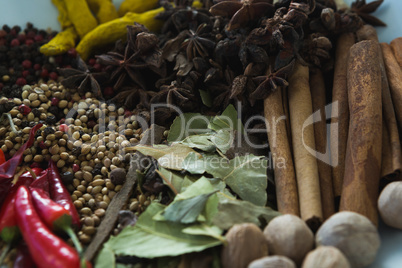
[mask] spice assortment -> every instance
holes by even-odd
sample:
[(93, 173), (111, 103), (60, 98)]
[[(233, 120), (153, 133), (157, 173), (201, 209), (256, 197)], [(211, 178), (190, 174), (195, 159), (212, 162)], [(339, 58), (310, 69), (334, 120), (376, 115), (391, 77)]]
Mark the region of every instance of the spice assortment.
[[(56, 33), (39, 30), (28, 24), (25, 30), (5, 25), (0, 32), (0, 91), (0, 235), (3, 245), (1, 261), (16, 267), (49, 267), (105, 267), (141, 265), (189, 267), (198, 262), (205, 267), (363, 267), (373, 262), (381, 244), (377, 228), (379, 214), (386, 224), (399, 228), (401, 224), (396, 216), (399, 186), (400, 175), (402, 162), (400, 137), (402, 97), (401, 37), (388, 44), (379, 42), (374, 26), (386, 26), (383, 22), (371, 15), (384, 1), (357, 0), (349, 8), (337, 5), (336, 1), (311, 0), (189, 1), (180, 0), (169, 2), (125, 0), (117, 10), (110, 0), (52, 0), (58, 11), (62, 32)], [(253, 148), (268, 141), (269, 148)], [(262, 119), (261, 123), (249, 122), (256, 117)], [(260, 131), (257, 135), (248, 133), (250, 129)], [(327, 129), (326, 119), (332, 126)]]

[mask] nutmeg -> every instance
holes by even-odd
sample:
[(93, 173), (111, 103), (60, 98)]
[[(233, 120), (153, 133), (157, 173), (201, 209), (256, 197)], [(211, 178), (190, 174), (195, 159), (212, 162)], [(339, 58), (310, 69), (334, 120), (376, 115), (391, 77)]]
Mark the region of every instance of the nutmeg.
[(335, 214), (325, 221), (316, 234), (316, 242), (317, 246), (325, 245), (337, 247), (346, 257), (352, 267), (361, 267), (366, 266), (373, 262), (380, 246), (380, 238), (377, 229), (368, 218), (355, 212), (343, 211)]
[(390, 226), (395, 228), (402, 229), (402, 182), (400, 181), (394, 181), (396, 182), (389, 183), (382, 191), (379, 197), (378, 202), (378, 207), (381, 217), (386, 224)]
[(296, 265), (300, 265), (308, 252), (314, 248), (314, 235), (305, 222), (298, 217), (290, 214), (285, 214), (272, 219), (264, 231), (264, 234), (268, 242), (268, 247), (272, 255), (280, 255), (288, 257), (296, 263)]
[(284, 268), (296, 268), (296, 266), (294, 262), (290, 259), (284, 256), (268, 256), (256, 260), (249, 264), (248, 268), (279, 268), (277, 267)]
[(110, 172), (110, 176), (111, 182), (115, 185), (123, 184), (125, 182), (126, 178), (126, 173), (124, 169), (120, 168), (115, 168)]
[(340, 250), (334, 247), (330, 246), (321, 246), (308, 253), (306, 257), (303, 262), (302, 268), (313, 268), (317, 267), (324, 268), (350, 268), (350, 264), (346, 258)]
[(226, 235), (227, 243), (222, 250), (221, 259), (223, 268), (242, 268), (246, 267), (253, 261), (260, 258), (268, 255), (268, 246), (265, 238), (262, 232), (259, 227), (254, 224), (248, 223), (242, 224), (237, 224), (230, 228)]

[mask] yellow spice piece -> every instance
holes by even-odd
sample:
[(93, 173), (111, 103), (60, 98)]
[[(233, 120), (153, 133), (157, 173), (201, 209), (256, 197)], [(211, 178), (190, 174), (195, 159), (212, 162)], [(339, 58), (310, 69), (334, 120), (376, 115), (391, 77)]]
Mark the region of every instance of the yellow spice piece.
[(197, 8), (202, 8), (203, 7), (203, 3), (199, 1), (193, 1), (192, 6), (192, 7)]
[(73, 24), (80, 38), (83, 38), (84, 36), (98, 25), (96, 18), (93, 15), (86, 1), (84, 0), (64, 0), (67, 9), (67, 13), (69, 18)]
[(163, 7), (156, 9), (140, 14), (128, 12), (126, 15), (121, 18), (116, 19), (100, 25), (87, 34), (80, 42), (76, 48), (82, 59), (85, 60), (89, 57), (91, 53), (95, 48), (102, 47), (106, 45), (114, 43), (117, 40), (126, 38), (127, 30), (126, 26), (131, 25), (135, 22), (142, 24), (151, 31), (159, 31), (163, 24), (163, 21), (157, 20), (155, 18), (156, 15), (164, 11)]
[(121, 4), (118, 10), (118, 14), (119, 16), (123, 16), (128, 12), (138, 13), (142, 13), (155, 8), (157, 7), (159, 0), (149, 0), (143, 1), (145, 0), (126, 0), (121, 3)]
[(46, 44), (42, 45), (40, 48), (40, 52), (47, 56), (52, 56), (62, 54), (66, 52), (71, 48), (75, 47), (76, 41), (78, 38), (78, 36), (73, 26), (72, 26), (59, 33)]
[(99, 24), (101, 24), (110, 21), (119, 17), (116, 9), (114, 5), (111, 0), (87, 0), (87, 2), (91, 10), (95, 15)]
[(63, 0), (51, 0), (58, 10), (59, 13), (58, 20), (60, 23), (63, 30), (67, 28), (72, 26), (72, 23), (68, 17), (67, 10)]

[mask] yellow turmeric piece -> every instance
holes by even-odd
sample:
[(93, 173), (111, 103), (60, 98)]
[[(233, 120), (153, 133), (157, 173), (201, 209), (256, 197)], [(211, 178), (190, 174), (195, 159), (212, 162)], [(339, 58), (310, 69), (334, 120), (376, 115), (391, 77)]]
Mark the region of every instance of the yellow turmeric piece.
[(63, 0), (51, 0), (58, 10), (59, 13), (58, 20), (60, 23), (63, 30), (67, 28), (72, 26), (72, 23), (68, 17), (67, 10)]
[(47, 56), (52, 56), (62, 54), (66, 52), (71, 48), (75, 48), (76, 41), (78, 38), (78, 36), (73, 26), (72, 26), (59, 33), (47, 43), (41, 46), (40, 48), (40, 52)]
[(114, 5), (111, 0), (87, 0), (87, 2), (91, 10), (95, 15), (99, 24), (102, 24), (106, 22), (110, 21), (119, 17), (116, 9)]
[(86, 35), (81, 40), (76, 48), (82, 59), (85, 60), (89, 57), (91, 52), (96, 48), (102, 47), (109, 44), (112, 44), (119, 39), (123, 39), (126, 38), (127, 30), (126, 26), (131, 25), (135, 22), (142, 24), (151, 31), (159, 31), (163, 24), (163, 21), (157, 20), (155, 18), (156, 15), (164, 11), (164, 7), (160, 7), (160, 8), (148, 11), (141, 14), (134, 13), (128, 12), (125, 16), (108, 22), (100, 25), (94, 29)]
[(83, 38), (84, 36), (98, 25), (96, 18), (93, 15), (86, 1), (84, 0), (65, 0), (64, 2), (66, 6), (67, 12), (69, 18), (73, 24), (80, 38)]
[(158, 5), (159, 0), (124, 0), (121, 4), (118, 10), (118, 14), (120, 17), (124, 16), (127, 12), (140, 13), (142, 13), (152, 9), (155, 9)]

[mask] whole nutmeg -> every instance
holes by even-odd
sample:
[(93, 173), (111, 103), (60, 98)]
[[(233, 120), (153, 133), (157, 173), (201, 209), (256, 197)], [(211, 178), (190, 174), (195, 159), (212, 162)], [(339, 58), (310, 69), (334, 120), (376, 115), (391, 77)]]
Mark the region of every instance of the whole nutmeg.
[(125, 182), (126, 178), (126, 173), (124, 169), (120, 168), (115, 168), (110, 172), (110, 176), (111, 182), (115, 185), (123, 184)]
[(340, 250), (334, 247), (330, 246), (321, 246), (308, 253), (306, 257), (303, 262), (302, 268), (313, 268), (317, 267), (324, 268), (350, 268), (350, 264), (346, 258)]
[(267, 256), (269, 257), (264, 257), (256, 260), (249, 264), (248, 268), (279, 268), (277, 267), (284, 268), (296, 268), (296, 266), (294, 262), (290, 259), (284, 256)]
[(223, 268), (245, 268), (250, 263), (255, 260), (268, 255), (268, 246), (264, 236), (262, 232), (259, 227), (254, 224), (248, 223), (242, 224), (237, 224), (230, 228), (226, 235), (227, 245), (223, 247), (221, 257), (222, 264)]
[(316, 242), (317, 246), (323, 245), (337, 247), (345, 256), (352, 267), (361, 267), (366, 266), (373, 262), (380, 246), (380, 238), (376, 227), (371, 222), (369, 219), (357, 213), (348, 211), (344, 211), (335, 214), (325, 221), (316, 234)]
[(312, 232), (304, 221), (298, 217), (290, 214), (286, 214), (273, 218), (264, 230), (264, 234), (268, 242), (268, 246), (272, 255), (280, 255), (288, 257), (296, 263), (296, 265), (300, 265), (308, 252), (314, 248), (314, 236)]
[(378, 207), (381, 217), (386, 224), (390, 226), (395, 228), (402, 229), (402, 213), (400, 213), (402, 210), (402, 181), (397, 181), (388, 184), (382, 191), (379, 197), (378, 202)]

